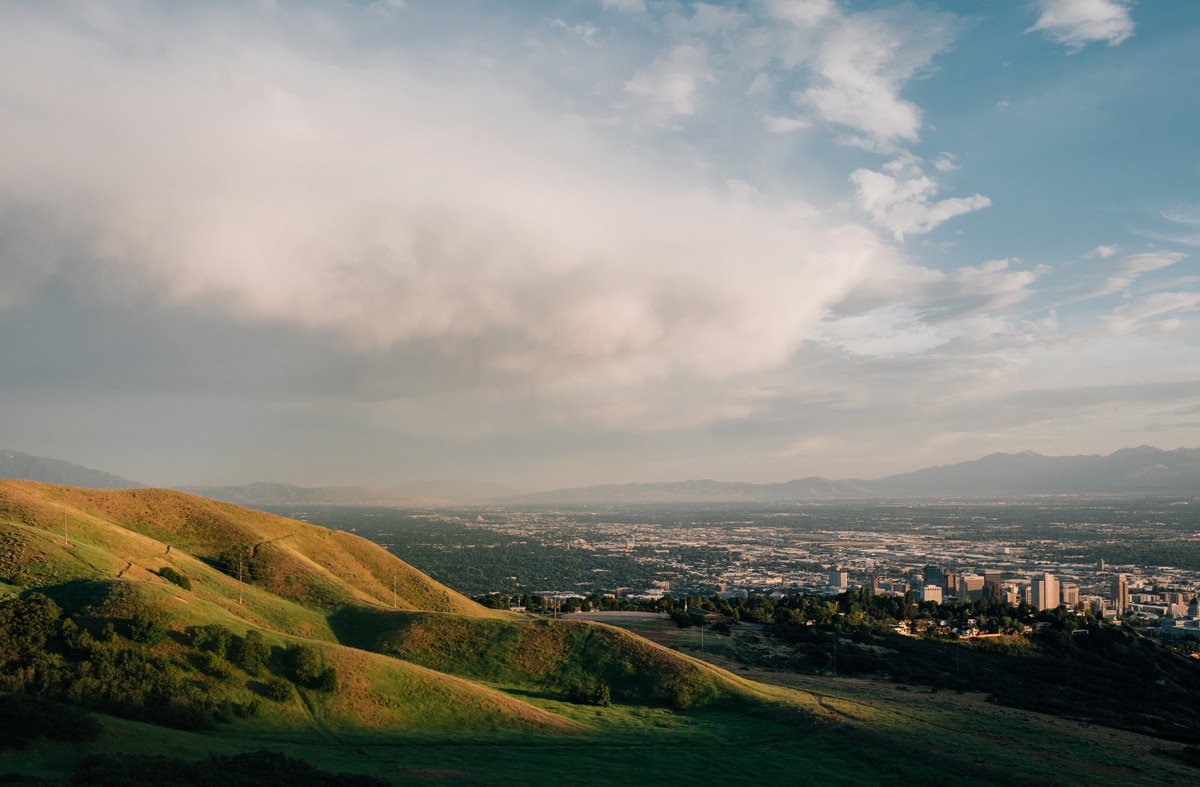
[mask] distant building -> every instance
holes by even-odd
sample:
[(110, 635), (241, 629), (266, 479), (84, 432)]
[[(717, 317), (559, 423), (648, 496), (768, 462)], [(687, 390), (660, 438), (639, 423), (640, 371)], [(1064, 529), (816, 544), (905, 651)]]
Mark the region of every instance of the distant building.
[(959, 585), (959, 597), (966, 600), (975, 601), (981, 600), (984, 596), (984, 592), (985, 580), (984, 576), (974, 575), (965, 575), (960, 578)]
[(927, 586), (932, 585), (942, 587), (944, 582), (944, 572), (940, 567), (931, 565), (925, 565), (922, 572), (924, 584)]
[(829, 585), (839, 591), (845, 590), (849, 585), (848, 572), (839, 570), (829, 572)]
[(928, 601), (932, 601), (940, 604), (943, 599), (941, 586), (927, 585), (920, 591), (920, 601), (924, 602)]
[(1033, 579), (1031, 583), (1031, 595), (1030, 604), (1039, 610), (1050, 610), (1055, 609), (1059, 606), (1061, 599), (1059, 583), (1054, 574), (1045, 573), (1040, 577)]
[(1077, 584), (1073, 583), (1061, 583), (1061, 602), (1071, 610), (1079, 603), (1079, 589)]
[(943, 577), (942, 588), (945, 595), (954, 596), (959, 597), (959, 577), (954, 571), (945, 571)]
[(1127, 577), (1125, 574), (1118, 574), (1114, 579), (1112, 585), (1112, 608), (1117, 616), (1123, 616), (1129, 609), (1131, 600)]

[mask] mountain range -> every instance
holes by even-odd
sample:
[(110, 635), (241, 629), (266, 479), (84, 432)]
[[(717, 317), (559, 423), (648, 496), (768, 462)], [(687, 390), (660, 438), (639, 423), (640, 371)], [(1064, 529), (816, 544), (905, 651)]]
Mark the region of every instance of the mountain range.
[[(178, 490), (246, 506), (327, 505), (420, 505), (459, 504), (566, 505), (736, 502), (767, 503), (814, 500), (983, 497), (1101, 494), (1200, 494), (1200, 449), (1182, 448), (1168, 451), (1144, 446), (1120, 449), (1108, 455), (1048, 456), (1029, 451), (1015, 454), (994, 453), (973, 461), (927, 468), (873, 480), (812, 477), (780, 483), (759, 484), (710, 480), (600, 485), (518, 495), (499, 485), (451, 481), (402, 484), (387, 490), (355, 486), (302, 487), (281, 483), (255, 483), (233, 486), (182, 486)], [(0, 477), (49, 482), (98, 489), (138, 488), (144, 484), (56, 459), (48, 459), (12, 451), (0, 451)]]
[(868, 480), (856, 479), (840, 480), (812, 477), (781, 483), (755, 484), (702, 480), (681, 482), (610, 485), (568, 489), (509, 498), (506, 503), (544, 504), (736, 502), (765, 503), (812, 500), (918, 498), (987, 497), (1076, 494), (1200, 494), (1200, 449), (1162, 450), (1147, 446), (1119, 450), (1109, 455), (1047, 456), (1030, 451), (1017, 454), (995, 453), (976, 460)]

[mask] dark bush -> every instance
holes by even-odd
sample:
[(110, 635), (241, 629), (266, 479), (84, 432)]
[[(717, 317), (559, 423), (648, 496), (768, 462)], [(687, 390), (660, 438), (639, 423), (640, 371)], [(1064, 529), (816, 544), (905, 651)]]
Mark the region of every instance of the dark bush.
[(323, 692), (330, 693), (335, 693), (338, 689), (339, 684), (336, 669), (332, 666), (327, 666), (322, 672), (316, 683), (315, 688)]
[(293, 697), (295, 692), (292, 683), (282, 677), (276, 676), (269, 676), (264, 683), (264, 692), (267, 698), (280, 703), (290, 701)]
[(136, 612), (130, 625), (129, 637), (132, 641), (151, 646), (156, 645), (166, 637), (166, 629), (164, 623), (156, 616), (146, 612)]
[(339, 687), (335, 667), (326, 664), (323, 653), (315, 646), (304, 644), (292, 644), (287, 651), (288, 675), (297, 686), (333, 693)]
[(249, 630), (239, 644), (233, 657), (234, 664), (249, 674), (260, 675), (270, 659), (270, 648), (261, 633), (255, 630)]
[(230, 647), (234, 639), (232, 632), (224, 626), (217, 624), (210, 624), (202, 626), (193, 627), (189, 630), (191, 646), (199, 650), (214, 654), (221, 659), (227, 658)]
[(189, 578), (181, 573), (170, 567), (162, 567), (159, 572), (159, 576), (180, 587), (186, 590), (191, 590), (192, 586)]

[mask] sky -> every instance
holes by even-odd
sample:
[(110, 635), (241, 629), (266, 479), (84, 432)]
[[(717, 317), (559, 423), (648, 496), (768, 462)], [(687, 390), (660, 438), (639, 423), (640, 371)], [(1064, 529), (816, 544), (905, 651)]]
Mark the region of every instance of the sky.
[(30, 0), (0, 5), (0, 447), (86, 464), (157, 486), (267, 482), (382, 485), (464, 478), (530, 491), (594, 484), (711, 478), (759, 483), (805, 477), (871, 478), (1003, 452), (1106, 454), (1125, 446), (1200, 447), (1200, 3), (1118, 0), (867, 2), (836, 0), (478, 2), (433, 0), (179, 3)]

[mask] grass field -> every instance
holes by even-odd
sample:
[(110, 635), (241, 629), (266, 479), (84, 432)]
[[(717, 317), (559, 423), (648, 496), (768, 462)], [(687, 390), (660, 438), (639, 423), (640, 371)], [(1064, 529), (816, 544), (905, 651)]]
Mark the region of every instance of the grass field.
[[(96, 624), (107, 616), (124, 628), (131, 615), (112, 600), (159, 614), (170, 635), (144, 650), (149, 657), (170, 661), (189, 681), (243, 703), (255, 697), (257, 678), (231, 668), (224, 679), (204, 674), (185, 633), (194, 626), (219, 624), (239, 636), (254, 627), (275, 650), (278, 674), (285, 645), (303, 642), (337, 670), (337, 692), (302, 687), (286, 702), (265, 701), (258, 715), (225, 721), (204, 732), (187, 732), (103, 715), (101, 737), (82, 745), (36, 741), (23, 751), (0, 747), (0, 775), (15, 774), (67, 783), (83, 758), (93, 754), (161, 754), (192, 759), (266, 749), (295, 757), (327, 771), (370, 774), (394, 783), (509, 785), (903, 784), (954, 781), (970, 784), (1194, 784), (1200, 773), (1171, 756), (1181, 744), (989, 703), (984, 695), (904, 686), (883, 681), (750, 669), (746, 664), (770, 663), (775, 642), (740, 629), (731, 636), (675, 627), (669, 620), (621, 622), (622, 630), (575, 621), (538, 621), (486, 610), (412, 573), (408, 577), (409, 610), (390, 608), (390, 578), (410, 570), (385, 554), (295, 523), (170, 496), (126, 499), (22, 485), (0, 507), (0, 601), (37, 588)], [(331, 610), (235, 579), (184, 549), (187, 539), (210, 544), (209, 531), (289, 540), (288, 553), (351, 602)], [(590, 679), (612, 685), (612, 706), (568, 703), (565, 682)], [(192, 589), (183, 589), (155, 573), (166, 564), (191, 578)], [(153, 520), (154, 505), (169, 503), (167, 520)], [(65, 510), (71, 540), (58, 536)], [(123, 638), (112, 647), (140, 648)]]

